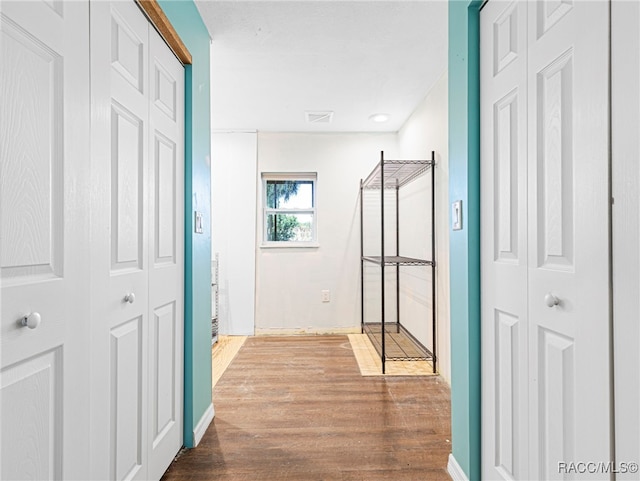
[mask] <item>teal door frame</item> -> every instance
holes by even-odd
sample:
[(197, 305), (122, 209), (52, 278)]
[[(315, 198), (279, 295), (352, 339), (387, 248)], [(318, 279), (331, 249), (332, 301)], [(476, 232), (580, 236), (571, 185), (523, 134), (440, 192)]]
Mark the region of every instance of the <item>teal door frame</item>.
[(450, 231), (451, 344), (451, 373), (452, 455), (469, 480), (476, 481), (481, 479), (481, 382), (480, 237), (480, 105), (479, 78), (479, 11), (484, 2), (480, 0), (449, 0), (449, 187), (450, 203), (462, 199), (463, 230)]

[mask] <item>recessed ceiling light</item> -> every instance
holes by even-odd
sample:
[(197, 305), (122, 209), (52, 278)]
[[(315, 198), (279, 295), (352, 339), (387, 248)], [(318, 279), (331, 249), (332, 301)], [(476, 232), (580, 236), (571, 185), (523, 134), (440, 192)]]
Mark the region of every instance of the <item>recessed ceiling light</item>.
[(369, 119), (370, 120), (377, 123), (381, 123), (386, 122), (389, 120), (390, 116), (389, 114), (383, 113), (377, 113), (370, 116)]

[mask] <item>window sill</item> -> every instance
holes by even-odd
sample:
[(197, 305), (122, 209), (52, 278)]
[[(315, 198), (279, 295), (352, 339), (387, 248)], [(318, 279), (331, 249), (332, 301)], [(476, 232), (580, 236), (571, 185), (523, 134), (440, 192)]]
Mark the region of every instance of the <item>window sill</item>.
[(319, 243), (315, 242), (304, 243), (300, 242), (275, 242), (271, 243), (264, 243), (259, 246), (262, 249), (284, 249), (295, 248), (293, 249), (308, 248), (315, 249), (320, 247)]

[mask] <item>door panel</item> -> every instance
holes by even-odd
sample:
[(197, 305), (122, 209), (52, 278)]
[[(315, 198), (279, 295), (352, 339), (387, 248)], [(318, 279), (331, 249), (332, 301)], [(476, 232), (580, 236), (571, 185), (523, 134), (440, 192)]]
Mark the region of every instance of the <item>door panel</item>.
[(149, 197), (149, 231), (153, 239), (150, 243), (149, 261), (149, 310), (155, 320), (151, 323), (150, 342), (150, 402), (152, 406), (150, 428), (149, 478), (159, 479), (182, 446), (183, 430), (183, 361), (184, 303), (183, 299), (184, 253), (184, 69), (154, 29), (150, 29), (150, 53), (149, 57), (150, 87), (150, 158), (149, 177), (152, 191)]
[(519, 473), (523, 455), (519, 443), (522, 438), (523, 422), (522, 404), (525, 400), (521, 398), (521, 394), (526, 385), (525, 380), (519, 377), (522, 361), (521, 343), (522, 336), (522, 322), (515, 316), (496, 310), (494, 331), (496, 335), (495, 342), (495, 404), (491, 408), (495, 411), (494, 415), (496, 420), (495, 447), (495, 468), (503, 478), (513, 478)]
[[(483, 381), (483, 479), (567, 479), (571, 474), (559, 471), (559, 464), (591, 460), (606, 462), (610, 459), (610, 424), (608, 230), (608, 2), (506, 2), (491, 0), (481, 10), (481, 209), (483, 220), (481, 236)], [(603, 473), (586, 473), (598, 479)]]
[(177, 421), (176, 415), (177, 411), (175, 395), (177, 382), (176, 375), (176, 341), (175, 337), (177, 321), (175, 303), (170, 303), (155, 309), (154, 314), (154, 321), (151, 334), (152, 344), (151, 350), (152, 354), (151, 364), (152, 368), (151, 376), (152, 384), (152, 443), (155, 448)]
[(110, 190), (111, 222), (110, 250), (111, 254), (111, 269), (109, 273), (110, 304), (107, 308), (107, 321), (111, 335), (110, 365), (111, 387), (111, 452), (112, 479), (148, 479), (147, 433), (148, 429), (148, 353), (149, 317), (147, 308), (148, 300), (148, 241), (147, 186), (146, 173), (148, 169), (147, 132), (148, 102), (145, 86), (147, 75), (148, 43), (146, 39), (149, 24), (133, 2), (118, 2), (111, 4), (111, 83), (110, 88), (111, 110), (110, 142), (111, 162)]
[(145, 160), (143, 154), (143, 135), (144, 123), (139, 117), (114, 101), (112, 105), (112, 121), (111, 125), (112, 143), (111, 147), (112, 161), (111, 191), (112, 207), (111, 245), (112, 249), (112, 271), (127, 269), (143, 269), (142, 259), (145, 221), (144, 204), (144, 174)]
[[(19, 157), (22, 162), (7, 162), (3, 169), (2, 207), (2, 272), (5, 279), (37, 275), (62, 276), (62, 257), (63, 179), (58, 174), (62, 172), (63, 143), (58, 130), (64, 121), (63, 108), (63, 96), (62, 57), (27, 31), (7, 18), (3, 23), (2, 36), (2, 49), (3, 67), (6, 77), (3, 83), (3, 97), (13, 104), (4, 112), (3, 119), (6, 124), (20, 126), (12, 135), (2, 138), (3, 154), (14, 158)], [(24, 109), (20, 103), (10, 99), (28, 99)]]
[[(131, 8), (127, 8), (121, 13), (117, 8), (113, 8), (111, 12), (111, 57), (112, 67), (114, 71), (119, 73), (134, 89), (141, 93), (144, 93), (146, 51), (145, 44), (143, 40), (146, 36), (141, 20), (136, 21), (129, 17), (126, 12), (131, 12)], [(128, 25), (133, 21), (134, 25)]]
[[(86, 160), (89, 156), (88, 2), (55, 3), (2, 1), (0, 16), (0, 280), (1, 287), (0, 362), (0, 400), (2, 423), (0, 454), (0, 478), (5, 479), (85, 479), (88, 467), (89, 410), (86, 387), (89, 377), (85, 366), (89, 355), (89, 323), (85, 314), (89, 311), (88, 262), (88, 220), (89, 170)], [(40, 314), (40, 324), (33, 329), (21, 326), (22, 319), (32, 313)]]
[(500, 7), (504, 9), (489, 28), (492, 34), (492, 38), (487, 38), (491, 43), (487, 45), (491, 52), (494, 66), (493, 76), (497, 77), (500, 72), (510, 64), (517, 59), (523, 48), (522, 39), (526, 25), (523, 25), (522, 18), (522, 13), (518, 13), (519, 8), (516, 3), (507, 4), (505, 3)]
[(553, 61), (536, 76), (537, 88), (536, 103), (538, 115), (537, 148), (538, 155), (537, 160), (537, 239), (538, 251), (537, 266), (549, 269), (573, 270), (573, 233), (574, 219), (573, 188), (574, 179), (572, 146), (574, 141), (572, 129), (573, 106), (572, 51), (570, 50)]
[[(155, 81), (153, 84), (153, 98), (155, 107), (165, 114), (171, 121), (176, 122), (176, 110), (178, 106), (178, 101), (177, 94), (179, 90), (178, 86), (179, 80), (174, 77), (175, 71), (173, 74), (165, 68), (158, 58), (153, 65), (154, 77)], [(175, 63), (168, 57), (163, 59), (164, 62)], [(159, 49), (163, 47), (158, 44)]]
[(110, 479), (135, 479), (138, 472), (143, 471), (143, 463), (146, 459), (144, 442), (146, 438), (144, 431), (145, 423), (143, 416), (146, 411), (143, 401), (145, 399), (146, 377), (144, 372), (146, 352), (144, 344), (143, 317), (139, 316), (111, 329), (111, 350), (110, 354), (111, 364), (111, 410), (110, 415), (111, 427), (110, 431), (112, 447), (111, 453), (112, 467)]
[[(96, 321), (93, 337), (97, 359), (109, 360), (94, 367), (97, 378), (108, 373), (111, 382), (107, 387), (95, 382), (92, 387), (96, 400), (92, 471), (95, 478), (130, 479), (159, 479), (182, 446), (183, 407), (184, 173), (184, 69), (133, 1), (121, 2), (98, 2), (92, 6), (91, 20), (95, 57), (92, 61), (93, 82), (94, 164), (96, 183), (109, 179), (108, 186), (95, 197), (93, 241), (96, 254), (93, 258), (96, 281)], [(110, 413), (108, 420), (100, 415), (104, 412)]]
[(499, 262), (517, 264), (519, 260), (518, 239), (518, 228), (521, 222), (518, 209), (519, 202), (518, 175), (518, 111), (519, 93), (516, 89), (495, 103), (494, 126), (494, 138), (495, 154), (493, 167), (495, 191), (494, 210), (495, 219), (494, 248), (494, 261)]
[(147, 172), (149, 167), (148, 142), (148, 102), (146, 84), (148, 77), (148, 22), (133, 1), (127, 2), (95, 2), (91, 7), (92, 53), (92, 166), (93, 184), (98, 187), (92, 197), (92, 304), (93, 308), (92, 351), (94, 362), (92, 366), (92, 477), (96, 479), (147, 479), (148, 405), (148, 337), (150, 331), (148, 309), (148, 185)]
[(155, 255), (153, 262), (155, 267), (164, 264), (176, 264), (176, 226), (177, 204), (178, 200), (176, 196), (177, 151), (175, 143), (160, 133), (156, 131), (154, 141), (153, 151), (155, 155), (155, 164), (154, 203), (157, 207), (155, 211), (154, 247)]
[(0, 380), (2, 399), (0, 414), (2, 418), (2, 479), (10, 480), (27, 479), (62, 479), (62, 446), (60, 440), (62, 435), (61, 410), (63, 401), (61, 377), (62, 373), (61, 350), (57, 348), (3, 369)]
[(541, 479), (565, 479), (564, 475), (558, 472), (559, 463), (576, 462), (576, 441), (574, 428), (575, 408), (574, 392), (575, 388), (574, 370), (575, 366), (574, 339), (560, 335), (556, 332), (539, 327), (537, 343), (539, 351), (537, 372), (538, 380), (537, 393), (538, 405), (536, 430), (540, 448), (538, 462), (538, 469), (534, 466)]
[[(530, 427), (532, 459), (530, 477), (542, 479), (564, 479), (569, 475), (558, 472), (558, 462), (593, 460), (606, 462), (610, 460), (610, 402), (611, 382), (609, 370), (609, 202), (609, 83), (608, 79), (609, 45), (609, 2), (576, 2), (542, 6), (531, 1), (529, 5), (530, 36), (528, 54), (529, 99), (529, 191), (538, 194), (529, 200), (529, 287), (531, 411)], [(558, 305), (549, 308), (545, 301), (550, 293), (558, 299)], [(602, 479), (602, 473), (593, 473), (591, 479)]]
[(537, 38), (540, 38), (566, 14), (570, 11), (573, 5), (573, 0), (556, 0), (552, 1), (541, 1), (537, 2), (535, 16), (536, 14), (536, 26)]
[[(572, 128), (574, 112), (573, 49), (549, 52), (542, 48), (541, 62), (530, 66), (536, 74), (530, 78), (537, 86), (531, 97), (531, 115), (537, 114), (534, 137), (530, 139), (532, 163), (529, 188), (537, 194), (531, 201), (532, 221), (530, 227), (531, 264), (530, 277), (530, 317), (532, 324), (530, 338), (533, 403), (532, 434), (537, 439), (532, 458), (532, 472), (544, 479), (565, 479), (557, 470), (560, 462), (576, 461), (576, 442), (573, 418), (575, 410), (575, 332), (570, 313), (578, 293), (572, 285), (572, 275), (575, 271), (573, 236), (575, 209), (573, 187), (575, 179), (573, 155), (574, 133)], [(562, 304), (551, 308), (545, 306), (545, 296), (549, 293), (563, 300)], [(533, 64), (535, 52), (532, 48)]]
[(483, 104), (481, 115), (482, 138), (481, 147), (481, 209), (484, 227), (481, 233), (482, 288), (482, 374), (483, 422), (492, 426), (483, 428), (483, 479), (525, 479), (528, 471), (528, 343), (527, 282), (527, 124), (526, 120), (527, 98), (526, 57), (527, 24), (525, 2), (490, 1), (481, 11), (481, 97)]

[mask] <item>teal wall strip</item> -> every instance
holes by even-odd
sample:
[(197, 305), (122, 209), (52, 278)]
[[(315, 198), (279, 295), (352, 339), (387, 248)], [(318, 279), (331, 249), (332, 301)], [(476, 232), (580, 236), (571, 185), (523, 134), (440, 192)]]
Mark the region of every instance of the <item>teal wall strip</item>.
[(451, 330), (451, 351), (452, 450), (454, 457), (471, 481), (480, 480), (481, 424), (480, 347), (481, 343), (480, 320), (480, 228), (479, 77), (479, 11), (482, 1), (449, 0), (449, 183), (450, 201), (462, 200), (463, 214), (463, 230), (450, 231)]
[[(194, 447), (193, 431), (212, 402), (211, 347), (211, 274), (210, 155), (210, 37), (193, 0), (159, 0), (160, 5), (192, 55), (193, 63), (185, 68), (185, 270), (185, 340), (184, 405), (184, 443), (186, 447)], [(194, 234), (194, 211), (203, 213), (204, 234)]]

